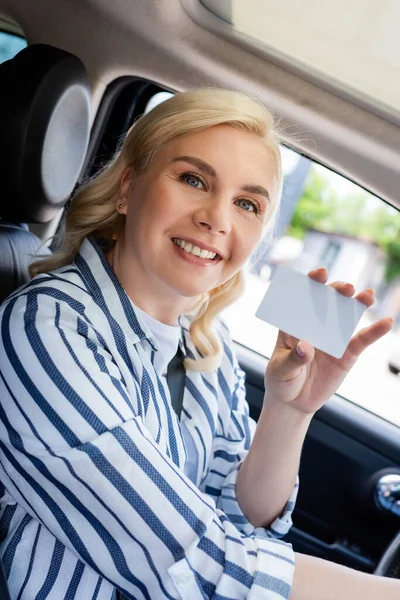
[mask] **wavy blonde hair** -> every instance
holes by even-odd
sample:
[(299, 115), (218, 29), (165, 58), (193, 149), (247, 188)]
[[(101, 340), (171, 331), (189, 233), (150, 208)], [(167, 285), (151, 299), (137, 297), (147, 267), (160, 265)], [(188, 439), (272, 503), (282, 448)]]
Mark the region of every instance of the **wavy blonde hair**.
[[(104, 169), (77, 192), (67, 212), (64, 241), (60, 249), (51, 256), (34, 262), (29, 269), (32, 276), (59, 268), (73, 262), (84, 239), (90, 235), (95, 238), (116, 240), (124, 225), (125, 217), (117, 212), (116, 207), (122, 174), (129, 165), (138, 176), (144, 173), (157, 153), (175, 138), (224, 124), (253, 134), (264, 142), (276, 166), (277, 193), (271, 200), (270, 211), (265, 228), (270, 230), (273, 226), (282, 188), (282, 171), (278, 135), (272, 114), (264, 105), (242, 93), (228, 90), (211, 88), (201, 88), (178, 94), (159, 105), (137, 121), (129, 130), (119, 151)], [(197, 371), (209, 371), (219, 367), (222, 355), (222, 347), (212, 325), (219, 312), (234, 302), (241, 294), (244, 288), (243, 273), (239, 271), (227, 281), (199, 298), (191, 314), (190, 334), (194, 344), (202, 356), (199, 360), (185, 359), (185, 368)]]

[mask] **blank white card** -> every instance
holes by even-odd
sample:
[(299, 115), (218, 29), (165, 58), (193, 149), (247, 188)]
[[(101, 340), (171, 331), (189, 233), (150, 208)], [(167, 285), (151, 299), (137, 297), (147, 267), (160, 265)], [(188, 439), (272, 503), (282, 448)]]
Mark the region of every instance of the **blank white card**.
[(282, 265), (277, 268), (269, 287), (257, 311), (256, 316), (285, 332), (297, 338), (306, 340), (315, 347), (337, 358), (341, 358), (361, 317), (365, 311), (366, 306), (353, 298), (346, 298), (332, 288), (312, 280), (306, 275)]

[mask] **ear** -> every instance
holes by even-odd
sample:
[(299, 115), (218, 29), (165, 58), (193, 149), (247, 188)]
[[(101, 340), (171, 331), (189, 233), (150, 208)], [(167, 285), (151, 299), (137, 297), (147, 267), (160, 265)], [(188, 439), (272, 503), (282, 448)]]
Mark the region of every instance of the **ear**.
[(126, 216), (127, 212), (128, 195), (133, 179), (133, 172), (132, 167), (126, 167), (123, 172), (120, 183), (118, 196), (117, 203), (117, 212)]

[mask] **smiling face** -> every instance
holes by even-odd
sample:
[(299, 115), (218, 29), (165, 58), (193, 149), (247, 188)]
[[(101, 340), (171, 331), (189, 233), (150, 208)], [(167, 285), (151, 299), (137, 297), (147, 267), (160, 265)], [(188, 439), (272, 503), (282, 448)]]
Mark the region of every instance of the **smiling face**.
[(126, 215), (125, 227), (110, 258), (113, 268), (133, 301), (147, 312), (164, 321), (156, 307), (162, 305), (166, 311), (169, 305), (179, 315), (193, 303), (193, 298), (224, 283), (240, 270), (258, 244), (271, 211), (270, 200), (276, 194), (276, 171), (272, 157), (262, 141), (252, 134), (225, 125), (221, 125), (176, 139), (156, 154), (148, 169), (138, 180), (134, 181), (130, 170), (126, 171), (121, 184), (119, 202), (123, 204), (118, 211)]

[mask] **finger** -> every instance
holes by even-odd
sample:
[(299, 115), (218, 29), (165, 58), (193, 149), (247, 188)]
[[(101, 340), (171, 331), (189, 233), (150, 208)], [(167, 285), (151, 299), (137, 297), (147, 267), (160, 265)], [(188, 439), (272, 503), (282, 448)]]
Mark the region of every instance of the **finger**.
[(304, 340), (297, 341), (297, 343), (285, 357), (279, 366), (278, 372), (280, 381), (288, 381), (296, 376), (301, 368), (311, 362), (314, 358), (315, 350), (313, 346)]
[(348, 352), (352, 356), (357, 358), (365, 349), (389, 332), (393, 325), (394, 321), (392, 318), (388, 317), (389, 318), (384, 318), (361, 330), (354, 336), (350, 342), (345, 354), (345, 358)]
[(324, 268), (320, 268), (310, 271), (308, 274), (309, 277), (315, 281), (321, 283), (325, 284), (327, 282), (328, 278), (328, 273), (327, 269), (323, 267)]
[(355, 289), (354, 285), (350, 283), (341, 281), (332, 282), (332, 283), (328, 285), (337, 291), (342, 295), (348, 297), (350, 297), (354, 295)]
[(368, 289), (361, 292), (355, 296), (355, 299), (361, 302), (367, 306), (368, 308), (372, 306), (375, 302), (375, 297), (374, 292), (372, 289)]

